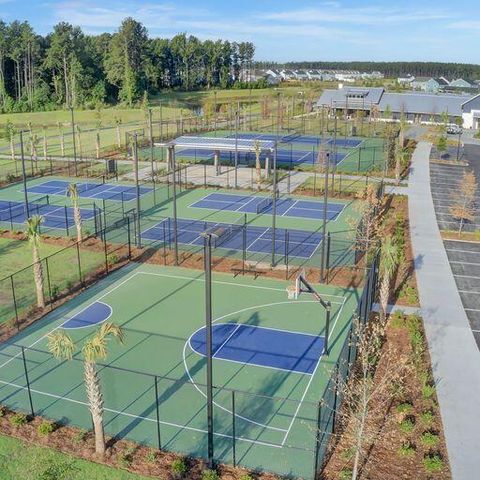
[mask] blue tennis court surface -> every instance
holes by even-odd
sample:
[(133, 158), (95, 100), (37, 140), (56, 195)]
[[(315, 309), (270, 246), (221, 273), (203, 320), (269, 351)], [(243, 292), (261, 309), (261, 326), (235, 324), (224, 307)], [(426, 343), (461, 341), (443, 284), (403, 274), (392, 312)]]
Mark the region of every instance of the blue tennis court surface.
[[(277, 162), (281, 164), (315, 165), (318, 161), (318, 151), (314, 149), (308, 150), (279, 149), (277, 152)], [(214, 158), (214, 152), (209, 150), (190, 148), (176, 150), (176, 156), (180, 158), (190, 158), (196, 161), (207, 161), (212, 162)], [(238, 160), (239, 164), (254, 165), (256, 160), (254, 152), (238, 152)], [(330, 151), (330, 163), (338, 165), (346, 158), (348, 154), (341, 152), (334, 153)], [(220, 152), (220, 161), (234, 163), (235, 157), (235, 152)], [(262, 153), (261, 158), (262, 162), (265, 160), (266, 156)], [(46, 192), (37, 192), (41, 194)]]
[[(224, 249), (240, 251), (244, 249), (251, 253), (272, 253), (272, 229), (267, 227), (245, 226), (186, 219), (177, 219), (177, 239), (180, 244), (187, 245), (201, 246), (205, 243), (201, 233), (221, 227), (225, 232), (217, 241), (215, 246)], [(307, 259), (313, 256), (321, 244), (323, 237), (321, 233), (301, 230), (288, 230), (277, 228), (274, 248), (277, 255)], [(173, 220), (167, 218), (147, 229), (141, 233), (142, 240), (159, 241), (171, 246), (174, 242), (174, 233)]]
[[(313, 374), (324, 350), (324, 337), (310, 334), (268, 328), (251, 325), (232, 323), (228, 324), (216, 324), (212, 326), (212, 336), (213, 358), (251, 365), (296, 372), (306, 374)], [(206, 331), (204, 326), (190, 337), (190, 345), (193, 350), (202, 355), (206, 356)]]
[[(241, 213), (253, 213), (272, 214), (271, 197), (259, 196), (240, 195), (224, 193), (212, 193), (189, 206), (195, 208), (204, 208), (214, 210), (220, 210), (233, 211)], [(323, 219), (323, 203), (318, 201), (300, 200), (289, 198), (277, 199), (277, 215), (281, 216), (321, 220)], [(345, 205), (340, 203), (327, 203), (327, 219), (332, 221), (337, 219), (344, 209)]]
[[(55, 205), (34, 203), (29, 203), (29, 215), (40, 215), (44, 218), (41, 227), (65, 229), (75, 226), (73, 208)], [(15, 224), (23, 224), (28, 217), (23, 203), (0, 200), (0, 221)], [(93, 210), (82, 208), (80, 210), (83, 221), (93, 219), (95, 214)]]
[[(136, 188), (132, 186), (119, 185), (106, 183), (82, 182), (77, 183), (78, 192), (80, 197), (84, 198), (103, 199), (117, 201), (128, 201), (136, 198)], [(67, 188), (71, 182), (60, 180), (51, 180), (26, 188), (31, 193), (67, 196)], [(147, 187), (140, 187), (140, 194), (143, 195), (153, 190)]]

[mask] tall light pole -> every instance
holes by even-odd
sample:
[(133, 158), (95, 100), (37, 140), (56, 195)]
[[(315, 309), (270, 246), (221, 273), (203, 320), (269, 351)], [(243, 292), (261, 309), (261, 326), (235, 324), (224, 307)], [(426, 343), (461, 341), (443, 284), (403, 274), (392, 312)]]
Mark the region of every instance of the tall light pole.
[(239, 114), (238, 109), (235, 114), (235, 156), (234, 163), (235, 161), (234, 180), (234, 184), (236, 190), (238, 187), (238, 141), (239, 119)]
[(274, 144), (273, 159), (273, 185), (272, 219), (272, 253), (271, 266), (274, 267), (276, 266), (275, 254), (276, 232), (276, 211), (277, 189), (277, 139)]
[(212, 325), (212, 263), (211, 259), (212, 239), (220, 237), (216, 230), (202, 233), (204, 240), (204, 263), (205, 285), (205, 314), (206, 346), (207, 370), (206, 372), (207, 382), (207, 449), (208, 463), (209, 469), (213, 467), (214, 448), (213, 435), (213, 358)]
[(218, 91), (214, 90), (214, 134), (216, 138), (217, 132), (217, 92)]
[(25, 162), (24, 150), (23, 135), (24, 131), (20, 130), (19, 134), (20, 134), (21, 161), (22, 167), (22, 174), (24, 193), (24, 204), (25, 208), (26, 218), (30, 218), (29, 209), (28, 197), (27, 186), (27, 180)]

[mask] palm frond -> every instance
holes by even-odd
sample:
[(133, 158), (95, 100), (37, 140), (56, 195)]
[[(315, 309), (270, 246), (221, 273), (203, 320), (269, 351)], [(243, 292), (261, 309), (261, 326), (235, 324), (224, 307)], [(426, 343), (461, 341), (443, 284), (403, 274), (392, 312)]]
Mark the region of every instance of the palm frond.
[(49, 350), (55, 358), (60, 359), (71, 360), (75, 351), (75, 345), (73, 341), (69, 335), (64, 332), (59, 330), (55, 330), (47, 336), (48, 348)]
[(397, 244), (393, 240), (391, 236), (387, 236), (382, 243), (381, 249), (380, 264), (380, 269), (383, 275), (390, 275), (394, 272), (398, 265), (400, 254), (400, 250)]
[(40, 226), (43, 221), (43, 217), (39, 215), (34, 215), (26, 220), (26, 228), (25, 232), (28, 240), (32, 243), (37, 244), (39, 240), (40, 236)]
[(108, 337), (111, 336), (117, 339), (119, 343), (124, 343), (124, 333), (121, 327), (110, 322), (108, 322), (103, 324), (100, 328), (84, 345), (82, 349), (82, 352), (85, 358), (89, 362), (95, 362), (106, 358), (108, 352), (107, 347)]

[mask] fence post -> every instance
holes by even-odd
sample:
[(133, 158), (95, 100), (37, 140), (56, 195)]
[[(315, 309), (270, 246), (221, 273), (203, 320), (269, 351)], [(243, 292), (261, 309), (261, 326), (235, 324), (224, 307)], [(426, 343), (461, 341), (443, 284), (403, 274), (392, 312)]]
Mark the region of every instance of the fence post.
[(204, 163), (203, 165), (204, 169), (203, 167), (204, 173), (203, 171), (204, 175), (204, 188), (206, 188), (207, 184), (207, 182), (206, 177), (207, 177), (206, 173), (206, 169), (207, 165)]
[(236, 466), (236, 423), (235, 402), (235, 392), (236, 391), (232, 390), (231, 394), (232, 422), (232, 444), (233, 464), (234, 469)]
[(158, 399), (158, 378), (156, 375), (154, 378), (154, 382), (156, 413), (156, 417), (157, 435), (158, 449), (161, 450), (162, 446), (161, 441), (160, 420), (159, 404)]
[(326, 282), (328, 285), (329, 281), (330, 260), (331, 242), (331, 236), (330, 232), (327, 232), (327, 240), (326, 259)]
[(322, 401), (318, 402), (317, 418), (316, 425), (315, 439), (314, 452), (314, 461), (313, 478), (315, 479), (317, 475), (319, 460), (319, 444), (320, 440), (321, 418), (321, 402)]
[(67, 236), (69, 236), (69, 230), (68, 213), (67, 207), (65, 204), (64, 209), (65, 221), (65, 225)]
[(337, 402), (338, 384), (338, 372), (339, 368), (338, 367), (338, 362), (335, 369), (335, 373), (333, 378), (335, 379), (334, 399), (333, 410), (332, 433), (335, 431), (336, 415)]
[(313, 196), (317, 195), (316, 194), (316, 170), (314, 173), (313, 191)]
[(19, 322), (17, 304), (15, 292), (14, 282), (13, 277), (13, 273), (10, 277), (11, 283), (12, 292), (12, 296), (14, 304), (15, 316), (16, 320), (15, 324), (16, 323), (17, 330), (19, 330)]
[(131, 240), (130, 221), (130, 217), (128, 216), (126, 217), (127, 223), (127, 232), (128, 250), (128, 258), (130, 261), (132, 257), (131, 244)]
[(29, 379), (27, 366), (24, 347), (22, 346), (21, 348), (23, 363), (26, 382), (31, 412), (32, 417), (36, 416), (35, 415), (32, 398)]
[(107, 275), (109, 274), (108, 261), (108, 257), (107, 248), (106, 237), (104, 240), (104, 247), (105, 265), (105, 271)]

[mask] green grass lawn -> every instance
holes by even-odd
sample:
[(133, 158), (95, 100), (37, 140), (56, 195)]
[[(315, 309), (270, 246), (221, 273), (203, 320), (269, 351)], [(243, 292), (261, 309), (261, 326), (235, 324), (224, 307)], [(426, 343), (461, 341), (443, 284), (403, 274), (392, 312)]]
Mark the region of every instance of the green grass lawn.
[[(2, 277), (0, 281), (0, 324), (14, 318), (14, 305), (10, 275), (14, 274), (13, 281), (15, 292), (15, 298), (19, 314), (24, 313), (36, 300), (32, 263), (32, 256), (31, 247), (27, 241), (0, 238), (0, 269)], [(46, 263), (42, 262), (45, 280), (44, 290), (47, 298), (56, 291), (60, 292), (70, 285), (79, 281), (79, 274), (76, 247), (66, 248), (49, 244), (41, 243), (40, 252), (42, 259), (48, 257), (48, 278)], [(101, 253), (80, 249), (80, 258), (83, 276), (103, 265), (105, 256)]]
[[(88, 480), (139, 480), (147, 478), (124, 471), (76, 458), (49, 448), (29, 445), (15, 438), (0, 435), (0, 467), (2, 480), (36, 480), (41, 479)], [(62, 472), (61, 476), (53, 476), (52, 471)]]

